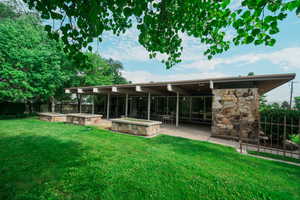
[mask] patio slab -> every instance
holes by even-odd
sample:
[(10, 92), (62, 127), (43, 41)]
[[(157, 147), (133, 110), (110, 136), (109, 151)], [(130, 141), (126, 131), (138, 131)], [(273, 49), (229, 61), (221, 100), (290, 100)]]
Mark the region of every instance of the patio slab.
[(195, 125), (191, 124), (185, 125), (181, 125), (177, 127), (173, 125), (164, 125), (166, 124), (162, 125), (159, 133), (162, 134), (173, 136), (186, 138), (196, 140), (212, 142), (212, 143), (219, 144), (232, 147), (237, 148), (239, 147), (239, 143), (235, 141), (231, 140), (224, 139), (211, 137), (211, 132), (210, 127), (201, 125)]

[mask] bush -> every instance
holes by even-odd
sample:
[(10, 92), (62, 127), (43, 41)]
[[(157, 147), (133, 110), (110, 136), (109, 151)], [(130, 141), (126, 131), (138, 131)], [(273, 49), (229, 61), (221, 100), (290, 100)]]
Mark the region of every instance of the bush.
[(291, 136), (291, 140), (297, 144), (299, 144), (300, 146), (300, 135), (299, 134), (295, 135), (297, 134)]
[(286, 137), (287, 139), (292, 138), (292, 135), (299, 132), (300, 115), (300, 111), (294, 110), (289, 110), (278, 108), (268, 108), (266, 107), (260, 111), (261, 119), (261, 129), (268, 137), (272, 139), (273, 144), (283, 145), (282, 144), (285, 138), (284, 137), (284, 121), (286, 118)]
[(21, 114), (16, 114), (12, 115), (14, 114), (6, 115), (0, 115), (0, 120), (10, 119), (23, 118), (29, 117), (36, 116), (36, 113), (25, 113)]
[(19, 103), (5, 102), (1, 102), (0, 105), (0, 115), (13, 115), (24, 114), (26, 109), (25, 104), (23, 103)]

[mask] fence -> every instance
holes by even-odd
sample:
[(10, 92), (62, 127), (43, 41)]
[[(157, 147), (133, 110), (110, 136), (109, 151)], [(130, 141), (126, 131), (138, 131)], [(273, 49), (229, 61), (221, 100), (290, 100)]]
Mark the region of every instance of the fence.
[(256, 140), (249, 141), (241, 143), (241, 147), (249, 151), (261, 152), (279, 155), (287, 157), (298, 158), (300, 159), (300, 154), (299, 145), (295, 144), (291, 139), (294, 135), (299, 134), (300, 136), (300, 117), (293, 115), (281, 115), (273, 114), (275, 115), (270, 114), (266, 115), (262, 114), (258, 127), (260, 127), (260, 131), (258, 133)]
[[(72, 113), (78, 113), (78, 107), (77, 103), (57, 103), (55, 106), (55, 112), (60, 113), (65, 113), (63, 114)], [(51, 112), (51, 104), (37, 104), (32, 107), (32, 112)], [(91, 113), (92, 111), (92, 105), (90, 104), (82, 104), (81, 107), (81, 112), (84, 113)], [(27, 111), (28, 113), (28, 109), (27, 107)]]

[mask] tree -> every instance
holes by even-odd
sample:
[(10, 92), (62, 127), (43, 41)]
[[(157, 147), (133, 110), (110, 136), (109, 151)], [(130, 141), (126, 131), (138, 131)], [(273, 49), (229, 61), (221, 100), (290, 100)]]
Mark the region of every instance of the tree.
[(259, 98), (259, 109), (262, 110), (266, 108), (268, 106), (267, 103), (266, 95), (261, 95)]
[[(96, 54), (92, 53), (84, 53), (87, 58), (85, 65), (76, 67), (71, 71), (70, 80), (68, 83), (68, 87), (73, 86), (71, 87), (78, 86), (82, 87), (84, 86), (103, 85), (120, 84), (127, 83), (127, 80), (122, 76), (121, 71), (124, 68), (121, 62), (111, 59), (107, 60)], [(77, 94), (76, 98), (77, 100), (78, 106), (78, 110), (82, 101), (82, 96)], [(75, 62), (72, 66), (76, 66)]]
[[(122, 76), (121, 71), (123, 68), (123, 66), (121, 62), (111, 59), (107, 60), (103, 58), (99, 55), (92, 53), (85, 53), (86, 58), (87, 56), (87, 61), (83, 67), (82, 66), (76, 67), (72, 70), (75, 72), (71, 71), (72, 75), (70, 77), (69, 85), (72, 86), (86, 86), (101, 85), (105, 85), (118, 84), (127, 83), (126, 79)], [(75, 65), (77, 63), (75, 63), (71, 65)]]
[(126, 79), (122, 77), (120, 70), (124, 67), (120, 62), (112, 60), (106, 60), (95, 54), (90, 53), (86, 53), (87, 60), (84, 65), (78, 65), (76, 61), (66, 56), (62, 48), (62, 42), (50, 39), (45, 31), (44, 31), (39, 18), (33, 15), (28, 15), (15, 12), (12, 7), (0, 3), (0, 9), (3, 8), (0, 16), (3, 16), (0, 22), (0, 101), (21, 102), (46, 101), (52, 100), (53, 101), (68, 98), (64, 93), (64, 88), (74, 86), (101, 85), (106, 85), (123, 83), (127, 83)]
[(281, 105), (281, 108), (284, 109), (289, 109), (290, 108), (290, 104), (286, 101), (283, 101)]
[(255, 75), (254, 72), (249, 72), (247, 76), (254, 76)]
[(272, 109), (280, 109), (280, 107), (279, 103), (275, 102), (270, 105)]
[(300, 111), (300, 96), (296, 97), (294, 97), (295, 104), (295, 108)]
[(64, 84), (64, 83), (68, 78), (65, 72), (65, 61), (66, 57), (63, 52), (62, 47), (60, 43), (48, 38), (47, 33), (43, 29), (38, 19), (32, 16), (21, 16), (15, 19), (4, 19), (0, 21), (0, 101), (23, 102), (27, 102), (43, 100), (45, 101), (55, 95), (55, 91)]
[(9, 5), (2, 3), (0, 3), (0, 20), (7, 18), (14, 18), (18, 16), (18, 15)]
[[(120, 1), (106, 0), (79, 0), (75, 1), (63, 0), (24, 0), (30, 7), (35, 9), (40, 13), (42, 18), (47, 20), (51, 19), (60, 21), (61, 27), (46, 25), (45, 28), (52, 37), (57, 39), (61, 37), (65, 44), (65, 51), (74, 54), (84, 48), (93, 49), (89, 45), (95, 38), (101, 42), (103, 32), (110, 31), (117, 35), (121, 34), (131, 27), (136, 26), (139, 32), (138, 42), (148, 50), (150, 58), (154, 57), (158, 54), (165, 54), (169, 57), (165, 60), (163, 60), (168, 68), (181, 61), (182, 43), (182, 33), (199, 39), (199, 41), (207, 46), (207, 50), (203, 53), (210, 59), (215, 55), (226, 51), (233, 45), (251, 44), (273, 46), (276, 42), (274, 35), (279, 32), (278, 23), (286, 18), (288, 14), (294, 13), (298, 15), (300, 11), (300, 0), (261, 0), (257, 1), (251, 0), (242, 0), (239, 8), (232, 6), (235, 1), (227, 0), (218, 1), (182, 0), (141, 0), (137, 1), (127, 0)], [(233, 39), (228, 39), (226, 30), (231, 30), (235, 33)], [(82, 60), (82, 55), (77, 55), (78, 60)]]
[(107, 61), (109, 66), (110, 66), (106, 72), (107, 75), (112, 75), (112, 83), (115, 84), (124, 84), (129, 82), (123, 77), (122, 76), (121, 71), (123, 70), (123, 66), (121, 62), (111, 59), (109, 59), (105, 61)]

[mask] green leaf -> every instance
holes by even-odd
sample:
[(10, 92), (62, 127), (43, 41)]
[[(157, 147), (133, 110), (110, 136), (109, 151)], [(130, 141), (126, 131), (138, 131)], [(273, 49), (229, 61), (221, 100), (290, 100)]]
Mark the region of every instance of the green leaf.
[(49, 25), (45, 25), (44, 29), (46, 30), (44, 31), (51, 32), (52, 27)]
[(247, 36), (245, 42), (247, 44), (249, 44), (253, 42), (254, 38), (253, 36)]

